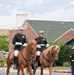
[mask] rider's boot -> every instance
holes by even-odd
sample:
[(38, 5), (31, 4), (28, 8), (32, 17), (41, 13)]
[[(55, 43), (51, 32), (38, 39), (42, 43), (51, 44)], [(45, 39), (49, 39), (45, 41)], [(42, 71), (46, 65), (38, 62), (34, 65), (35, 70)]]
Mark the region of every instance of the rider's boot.
[(17, 69), (17, 57), (14, 56), (14, 65), (13, 69)]
[(39, 56), (37, 56), (36, 59), (36, 64), (35, 62), (34, 66), (35, 71), (39, 65), (38, 66)]

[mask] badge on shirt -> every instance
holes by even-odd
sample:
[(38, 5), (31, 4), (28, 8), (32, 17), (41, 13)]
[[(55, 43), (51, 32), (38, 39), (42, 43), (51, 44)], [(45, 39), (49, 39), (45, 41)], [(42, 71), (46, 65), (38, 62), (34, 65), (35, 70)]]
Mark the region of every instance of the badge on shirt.
[(26, 37), (22, 36), (23, 39)]
[(44, 41), (45, 41), (44, 37), (43, 40)]

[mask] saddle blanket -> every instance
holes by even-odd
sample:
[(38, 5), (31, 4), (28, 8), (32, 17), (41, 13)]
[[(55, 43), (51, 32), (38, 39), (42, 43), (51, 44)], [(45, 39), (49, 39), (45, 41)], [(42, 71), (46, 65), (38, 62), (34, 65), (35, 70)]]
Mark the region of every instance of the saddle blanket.
[(12, 52), (10, 56), (10, 59), (13, 59), (14, 57), (14, 52)]

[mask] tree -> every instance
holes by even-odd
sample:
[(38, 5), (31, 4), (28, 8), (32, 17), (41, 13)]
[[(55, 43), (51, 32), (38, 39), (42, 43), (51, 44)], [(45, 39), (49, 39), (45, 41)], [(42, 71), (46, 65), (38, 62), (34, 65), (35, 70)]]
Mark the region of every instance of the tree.
[(0, 50), (7, 51), (8, 51), (9, 47), (8, 49), (8, 36), (3, 36), (5, 35), (1, 36), (0, 37)]

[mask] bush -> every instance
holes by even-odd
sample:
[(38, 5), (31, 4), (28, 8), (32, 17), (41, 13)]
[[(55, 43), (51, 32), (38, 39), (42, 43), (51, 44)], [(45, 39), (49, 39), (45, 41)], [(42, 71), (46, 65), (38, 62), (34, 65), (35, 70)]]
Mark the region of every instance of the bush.
[(66, 61), (66, 62), (63, 63), (64, 68), (65, 67), (69, 67), (70, 65), (70, 63)]
[(0, 37), (0, 50), (2, 50), (6, 52), (7, 52), (9, 48), (8, 37), (9, 36), (3, 36), (5, 35), (1, 36)]
[(0, 58), (0, 61), (1, 67), (4, 67), (5, 62), (6, 64), (6, 59), (2, 58)]

